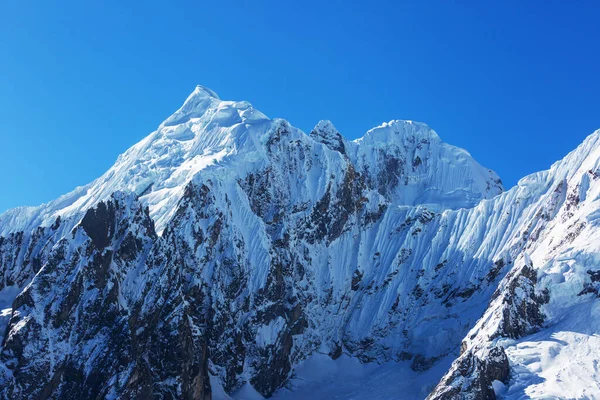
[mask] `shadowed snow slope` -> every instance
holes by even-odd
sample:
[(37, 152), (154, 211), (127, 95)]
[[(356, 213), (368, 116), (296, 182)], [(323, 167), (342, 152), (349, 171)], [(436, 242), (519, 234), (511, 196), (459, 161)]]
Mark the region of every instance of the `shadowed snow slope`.
[[(598, 396), (596, 352), (597, 324), (581, 325), (597, 319), (600, 282), (598, 235), (600, 216), (600, 131), (590, 135), (577, 149), (545, 171), (526, 177), (505, 193), (496, 174), (478, 164), (466, 151), (444, 143), (425, 123), (393, 121), (372, 129), (359, 140), (347, 141), (328, 120), (319, 122), (308, 136), (281, 119), (269, 119), (246, 102), (221, 101), (214, 92), (199, 86), (178, 110), (146, 138), (121, 155), (113, 167), (95, 181), (43, 206), (14, 209), (0, 215), (0, 327), (6, 326), (0, 357), (0, 386), (4, 397), (119, 398), (173, 397), (178, 398), (288, 398), (315, 397), (364, 398), (370, 394), (385, 398), (480, 399), (557, 396), (568, 391), (591, 399)], [(577, 354), (581, 362), (559, 367), (552, 363)], [(314, 376), (313, 367), (329, 371), (327, 376)]]

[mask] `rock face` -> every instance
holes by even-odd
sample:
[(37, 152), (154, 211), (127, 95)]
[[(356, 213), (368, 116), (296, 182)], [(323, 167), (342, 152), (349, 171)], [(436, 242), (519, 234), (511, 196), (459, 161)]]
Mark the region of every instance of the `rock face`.
[[(328, 122), (320, 122), (308, 136), (282, 120), (271, 120), (245, 102), (224, 102), (207, 88), (197, 87), (181, 108), (152, 134), (126, 152), (106, 174), (90, 184), (43, 206), (11, 210), (0, 216), (0, 296), (13, 304), (0, 327), (5, 327), (0, 352), (0, 391), (7, 398), (163, 398), (210, 399), (213, 393), (232, 393), (247, 383), (268, 398), (292, 376), (296, 365), (317, 352), (335, 359), (345, 353), (366, 362), (408, 361), (414, 371), (425, 371), (463, 345), (463, 351), (430, 398), (494, 398), (493, 381), (510, 381), (509, 359), (500, 339), (518, 339), (541, 329), (553, 316), (553, 288), (540, 266), (577, 244), (583, 253), (594, 251), (577, 243), (592, 234), (596, 223), (591, 220), (600, 185), (595, 185), (598, 132), (549, 171), (527, 177), (505, 194), (497, 176), (474, 161), (467, 152), (446, 144), (426, 125), (409, 121), (393, 121), (373, 129), (357, 141), (348, 141)], [(596, 269), (573, 267), (580, 296), (572, 296), (575, 302), (598, 297)]]
[(479, 355), (468, 352), (461, 355), (453, 364), (451, 371), (447, 373), (428, 399), (452, 400), (457, 399), (467, 399), (490, 400), (496, 399), (495, 393), (492, 387), (492, 382), (496, 381), (505, 382), (509, 379), (509, 361), (502, 347), (494, 347)]
[[(434, 391), (428, 396), (428, 400), (439, 399), (475, 399), (492, 400), (496, 398), (492, 385), (494, 381), (507, 383), (510, 374), (508, 358), (502, 346), (490, 344), (469, 347), (464, 341), (462, 347), (463, 352), (454, 362), (450, 370), (442, 379)], [(542, 294), (536, 294), (537, 273), (531, 265), (525, 265), (521, 268), (514, 269), (504, 278), (507, 286), (504, 290), (495, 293), (493, 297), (502, 297), (492, 301), (498, 303), (501, 310), (495, 331), (490, 338), (504, 337), (516, 339), (536, 331), (544, 324), (545, 317), (540, 308), (549, 302), (549, 294), (547, 288)]]
[[(586, 139), (576, 150), (544, 172), (532, 175), (521, 180), (516, 188), (492, 200), (499, 203), (503, 197), (515, 197), (500, 214), (521, 221), (514, 229), (506, 231), (512, 243), (510, 257), (504, 256), (489, 273), (497, 277), (497, 270), (512, 264), (490, 299), (486, 310), (462, 342), (460, 355), (427, 399), (496, 399), (496, 392), (502, 392), (506, 398), (541, 397), (597, 397), (600, 393), (600, 386), (587, 369), (587, 364), (596, 365), (596, 356), (575, 356), (590, 351), (595, 353), (600, 315), (596, 292), (595, 273), (600, 246), (593, 238), (597, 235), (600, 186), (595, 181), (600, 158), (600, 130)], [(561, 363), (567, 366), (557, 375), (543, 365)], [(557, 339), (559, 344), (546, 353), (545, 347)], [(568, 360), (554, 361), (562, 352)], [(580, 343), (590, 340), (593, 350)], [(577, 365), (568, 363), (574, 357), (578, 358)], [(518, 206), (524, 207), (522, 212), (515, 212)], [(588, 379), (583, 385), (580, 379)]]

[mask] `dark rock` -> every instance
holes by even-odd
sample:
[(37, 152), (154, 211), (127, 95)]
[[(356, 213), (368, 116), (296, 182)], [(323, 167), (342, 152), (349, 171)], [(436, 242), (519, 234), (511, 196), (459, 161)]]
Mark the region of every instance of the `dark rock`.
[(330, 351), (329, 356), (334, 360), (338, 359), (343, 353), (343, 348), (340, 343), (337, 343), (336, 341), (334, 349)]
[(96, 207), (88, 210), (81, 222), (82, 227), (95, 245), (97, 249), (103, 249), (108, 246), (115, 229), (115, 207), (113, 203), (109, 201), (108, 204), (104, 202), (100, 202)]
[(354, 273), (353, 276), (351, 284), (351, 290), (355, 291), (358, 290), (360, 282), (361, 282), (363, 275), (363, 273), (357, 269)]
[(345, 155), (346, 151), (344, 142), (344, 138), (342, 136), (329, 121), (322, 121), (310, 132), (310, 136), (316, 141), (324, 144), (331, 149)]
[(506, 383), (508, 382), (510, 370), (508, 358), (501, 347), (497, 346), (490, 349), (486, 350), (483, 358), (474, 355), (470, 352), (463, 353), (453, 364), (449, 373), (445, 375), (441, 381), (427, 398), (427, 400), (461, 400), (467, 398), (475, 400), (495, 400), (496, 396), (491, 383), (496, 380)]
[(418, 372), (422, 372), (430, 369), (441, 357), (433, 357), (427, 358), (422, 355), (417, 354), (414, 358), (411, 364), (411, 370)]

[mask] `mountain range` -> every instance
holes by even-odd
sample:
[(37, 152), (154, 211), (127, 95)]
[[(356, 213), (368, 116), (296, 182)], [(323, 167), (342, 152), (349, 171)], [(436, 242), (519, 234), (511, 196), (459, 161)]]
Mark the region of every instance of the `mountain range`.
[(352, 398), (445, 399), (600, 398), (600, 240), (600, 172), (600, 130), (593, 133), (578, 147), (548, 169), (525, 177), (507, 191), (496, 173), (480, 165), (467, 151), (444, 143), (431, 127), (414, 121), (394, 120), (371, 129), (360, 139), (349, 141), (328, 121), (320, 121), (308, 135), (281, 119), (270, 119), (247, 102), (224, 101), (208, 88), (198, 86), (181, 107), (151, 134), (125, 152), (103, 176), (45, 205), (12, 209), (0, 215), (0, 393), (8, 399), (147, 399)]

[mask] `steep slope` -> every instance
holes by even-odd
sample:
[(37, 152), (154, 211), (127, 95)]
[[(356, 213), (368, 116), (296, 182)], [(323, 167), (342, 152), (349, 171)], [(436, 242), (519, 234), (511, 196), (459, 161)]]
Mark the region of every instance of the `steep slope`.
[[(537, 275), (536, 250), (549, 237), (555, 237), (552, 246), (568, 251), (569, 237), (593, 228), (592, 222), (581, 228), (581, 220), (596, 208), (598, 132), (549, 171), (529, 176), (505, 194), (497, 176), (474, 161), (467, 152), (444, 143), (426, 124), (396, 120), (373, 129), (357, 141), (347, 141), (329, 121), (321, 121), (308, 136), (281, 119), (270, 120), (247, 103), (222, 101), (211, 90), (198, 86), (181, 108), (153, 133), (119, 157), (115, 165), (99, 179), (44, 206), (12, 210), (0, 216), (0, 300), (13, 305), (0, 315), (0, 325), (7, 325), (0, 353), (0, 379), (3, 395), (72, 398), (205, 398), (225, 396), (245, 387), (269, 397), (293, 376), (294, 368), (308, 358), (357, 359), (363, 362), (400, 362), (410, 367), (423, 395), (433, 388), (442, 372), (438, 362), (456, 355), (464, 337), (463, 353), (431, 396), (460, 396), (461, 389), (492, 398), (492, 380), (508, 380), (511, 375), (504, 362), (516, 351), (488, 345), (493, 331), (512, 338), (522, 337), (548, 321), (544, 307), (553, 304), (554, 294), (540, 286), (546, 279)], [(576, 267), (573, 277), (593, 294), (595, 275)], [(462, 360), (469, 360), (470, 372), (458, 376)], [(522, 261), (528, 251), (534, 266)], [(491, 360), (502, 359), (501, 372)], [(523, 373), (515, 387), (531, 376)]]
[[(465, 338), (461, 347), (462, 353), (431, 395), (430, 399), (465, 398), (495, 398), (494, 390), (507, 398), (546, 398), (553, 397), (598, 398), (600, 394), (599, 372), (597, 356), (600, 343), (597, 338), (600, 325), (599, 280), (599, 253), (597, 216), (600, 205), (600, 131), (596, 131), (564, 159), (554, 164), (550, 170), (524, 178), (517, 187), (493, 200), (499, 203), (512, 192), (518, 197), (498, 211), (523, 220), (516, 228), (502, 233), (513, 241), (526, 243), (520, 251), (513, 252), (514, 266), (498, 287), (485, 313)], [(529, 205), (516, 212), (507, 208), (517, 203)]]
[[(252, 152), (252, 143), (245, 143), (258, 139), (261, 131), (267, 130), (271, 122), (261, 113), (253, 109), (249, 103), (221, 101), (215, 93), (199, 85), (179, 110), (162, 123), (157, 130), (121, 155), (113, 167), (95, 181), (45, 205), (11, 210), (0, 217), (0, 233), (4, 234), (20, 230), (27, 231), (33, 227), (49, 225), (59, 216), (81, 215), (99, 201), (107, 199), (114, 191), (130, 191), (142, 197), (145, 204), (149, 205), (158, 227), (162, 227), (171, 215), (186, 183), (199, 171), (244, 147), (248, 152)], [(253, 137), (248, 136), (249, 131), (255, 132)]]

